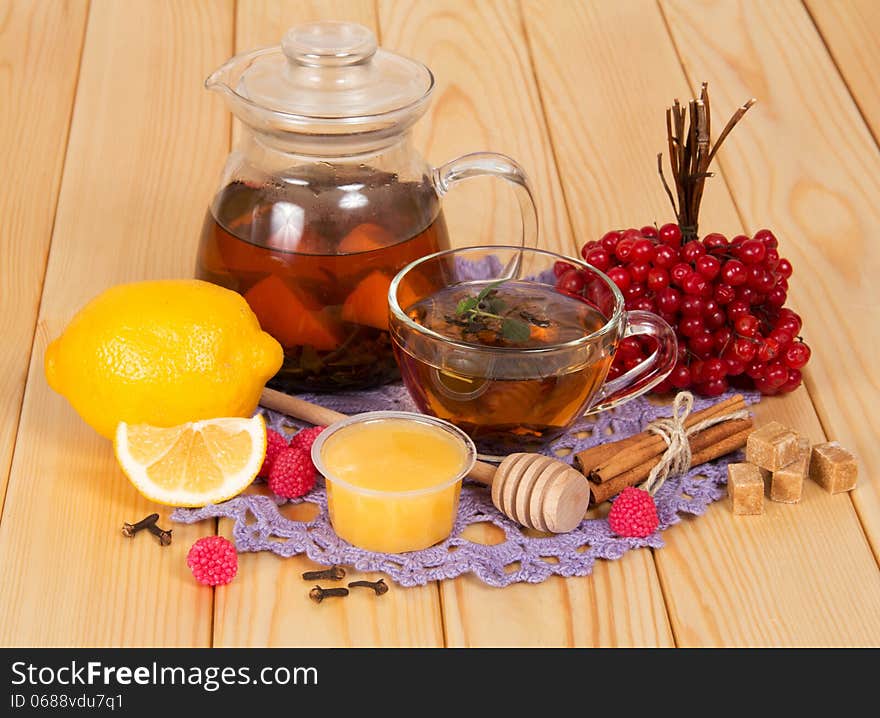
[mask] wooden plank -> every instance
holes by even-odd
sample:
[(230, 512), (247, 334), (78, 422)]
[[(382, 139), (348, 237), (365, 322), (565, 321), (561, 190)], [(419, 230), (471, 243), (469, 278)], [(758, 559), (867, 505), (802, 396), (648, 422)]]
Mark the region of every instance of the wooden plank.
[[(365, 592), (355, 592), (344, 600), (315, 604), (306, 597), (312, 585), (301, 581), (300, 574), (317, 566), (303, 556), (283, 560), (268, 554), (243, 554), (240, 559), (240, 575), (234, 583), (218, 590), (215, 611), (214, 645), (223, 646), (437, 646), (444, 642), (437, 585), (406, 589), (392, 586), (391, 591), (380, 598)], [(346, 19), (376, 28), (375, 8), (371, 0), (312, 1), (241, 0), (237, 6), (236, 51), (241, 52), (259, 46), (277, 44), (289, 26), (313, 20)], [(351, 570), (346, 581), (365, 577)], [(231, 528), (225, 520), (220, 531), (229, 536)], [(236, 134), (240, 134), (241, 126), (236, 122)]]
[(880, 33), (880, 4), (874, 0), (804, 0), (806, 6), (864, 118), (867, 122), (876, 140), (880, 141), (880, 44), (876, 41)]
[(749, 229), (767, 225), (776, 231), (796, 271), (791, 280), (791, 301), (806, 317), (804, 334), (814, 354), (805, 372), (806, 382), (826, 433), (853, 450), (861, 461), (862, 478), (852, 497), (876, 557), (880, 560), (880, 417), (880, 385), (877, 381), (873, 353), (880, 344), (880, 289), (875, 278), (880, 266), (880, 244), (873, 240), (880, 225), (880, 154), (803, 6), (793, 0), (771, 3), (712, 6), (698, 24), (688, 2), (663, 4), (686, 71), (710, 73), (718, 103), (730, 106), (753, 94), (765, 101), (732, 136), (718, 157)]
[[(430, 110), (414, 128), (413, 143), (435, 166), (468, 152), (488, 150), (506, 154), (519, 161), (535, 186), (542, 247), (568, 253), (575, 249), (536, 87), (514, 0), (490, 2), (462, 2), (455, 0), (428, 3), (409, 0), (378, 0), (383, 45), (426, 63), (435, 73), (436, 86)], [(520, 216), (510, 188), (492, 178), (476, 178), (445, 196), (444, 208), (452, 241), (455, 245), (517, 244), (520, 237)]]
[[(378, 5), (384, 45), (423, 61), (435, 70), (437, 85), (433, 106), (415, 130), (415, 144), (435, 163), (465, 152), (487, 149), (508, 153), (520, 162), (532, 178), (539, 204), (543, 247), (569, 253), (575, 250), (517, 6), (512, 2), (475, 3), (383, 1)], [(581, 579), (553, 579), (539, 585), (520, 585), (497, 591), (467, 577), (440, 584), (448, 645), (595, 645), (670, 644), (671, 638), (658, 584), (648, 553), (642, 552), (620, 563), (599, 563), (592, 577)], [(463, 244), (516, 242), (519, 220), (505, 188), (486, 180), (476, 180), (450, 193), (444, 205), (454, 243)], [(492, 540), (492, 530), (475, 531), (474, 538)]]
[(0, 194), (0, 214), (4, 219), (4, 230), (0, 235), (0, 254), (3, 258), (3, 280), (0, 284), (0, 303), (6, 310), (0, 316), (0, 332), (7, 347), (0, 355), (0, 432), (0, 503), (2, 507), (12, 456), (54, 218), (88, 8), (87, 0), (68, 3), (24, 3), (4, 2), (0, 8), (0, 95), (7, 98), (0, 122), (0, 166), (7, 168), (9, 178)]
[(161, 549), (150, 535), (127, 540), (118, 533), (123, 522), (142, 517), (157, 507), (136, 494), (116, 464), (111, 445), (85, 425), (62, 398), (47, 387), (43, 374), (43, 356), (48, 340), (58, 335), (76, 310), (103, 289), (116, 283), (148, 277), (191, 276), (201, 220), (227, 149), (229, 122), (218, 104), (212, 105), (198, 89), (208, 70), (232, 51), (233, 11), (230, 1), (124, 3), (96, 0), (92, 4), (36, 338), (0, 534), (0, 645), (113, 646), (210, 645), (212, 591), (194, 583), (185, 564), (185, 553), (192, 541), (213, 529), (207, 526), (176, 527), (172, 546)]
[[(771, 506), (764, 517), (732, 517), (724, 502), (712, 506), (702, 518), (684, 521), (666, 533), (667, 547), (654, 553), (677, 643), (686, 645), (852, 643), (876, 643), (880, 638), (880, 579), (855, 514), (845, 496), (830, 496), (810, 486), (801, 505), (790, 507)], [(576, 236), (597, 237), (608, 228), (666, 221), (672, 216), (656, 174), (656, 152), (666, 149), (663, 111), (673, 97), (688, 98), (689, 89), (673, 47), (659, 40), (666, 32), (662, 16), (654, 5), (638, 2), (572, 4), (548, 14), (540, 2), (524, 2), (526, 24)], [(758, 416), (788, 422), (817, 441), (824, 437), (805, 389), (779, 400), (763, 403)], [(708, 186), (701, 224), (702, 231), (739, 232), (740, 223), (722, 174)], [(715, 120), (731, 111), (750, 94), (743, 89), (732, 95), (719, 87), (733, 52), (719, 57), (705, 51), (701, 59), (711, 70)], [(770, 174), (769, 151), (753, 140), (739, 148), (754, 164), (752, 176)], [(762, 84), (762, 97), (781, 86), (780, 81)], [(651, 53), (632, 53), (631, 47), (651, 47)], [(708, 13), (691, 10), (703, 23)], [(571, 82), (572, 68), (578, 68), (578, 82)], [(833, 542), (817, 540), (832, 531)], [(804, 309), (810, 323), (815, 308)], [(726, 34), (719, 25), (710, 36)], [(851, 610), (854, 596), (863, 604)], [(743, 125), (755, 122), (750, 113)], [(786, 248), (792, 242), (783, 234)]]

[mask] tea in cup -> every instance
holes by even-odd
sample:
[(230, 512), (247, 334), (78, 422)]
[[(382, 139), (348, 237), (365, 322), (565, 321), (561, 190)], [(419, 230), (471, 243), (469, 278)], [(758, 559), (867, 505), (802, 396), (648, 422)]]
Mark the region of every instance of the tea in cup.
[[(616, 406), (650, 390), (667, 376), (675, 364), (677, 348), (674, 332), (663, 320), (650, 312), (624, 310), (624, 299), (616, 286), (604, 273), (581, 261), (538, 249), (490, 246), (443, 251), (412, 262), (396, 276), (389, 291), (390, 327), (394, 351), (405, 385), (420, 410), (453, 423), (472, 438), (482, 456), (495, 459), (516, 451), (536, 451), (566, 431), (583, 412), (595, 412)], [(605, 381), (620, 338), (641, 334), (656, 338), (656, 350), (644, 361), (615, 380)], [(555, 262), (566, 262), (583, 271), (584, 293), (575, 295), (556, 290)]]

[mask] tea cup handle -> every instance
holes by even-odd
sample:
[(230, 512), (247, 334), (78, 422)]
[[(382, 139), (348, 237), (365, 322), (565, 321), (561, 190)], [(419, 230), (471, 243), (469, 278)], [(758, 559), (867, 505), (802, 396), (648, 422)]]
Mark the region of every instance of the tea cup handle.
[(435, 190), (441, 199), (455, 184), (472, 177), (489, 175), (503, 179), (512, 184), (520, 207), (523, 228), (521, 246), (536, 246), (538, 228), (537, 211), (530, 183), (524, 170), (516, 161), (502, 154), (486, 152), (465, 154), (446, 163), (433, 170), (433, 179)]
[(625, 312), (626, 326), (623, 337), (642, 335), (657, 338), (657, 348), (649, 357), (622, 375), (604, 384), (594, 398), (594, 402), (584, 414), (590, 415), (620, 405), (647, 392), (666, 378), (675, 366), (677, 359), (677, 340), (674, 332), (667, 322), (651, 312), (637, 311)]

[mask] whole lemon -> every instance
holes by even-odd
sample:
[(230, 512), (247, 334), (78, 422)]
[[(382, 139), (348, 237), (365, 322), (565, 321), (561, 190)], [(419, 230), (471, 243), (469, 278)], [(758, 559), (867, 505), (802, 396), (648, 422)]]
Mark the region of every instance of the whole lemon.
[(85, 421), (105, 437), (112, 438), (119, 421), (165, 427), (203, 419), (234, 416), (249, 417), (256, 408), (263, 386), (280, 368), (284, 354), (278, 342), (262, 330), (255, 315), (240, 294), (200, 280), (162, 280), (124, 284), (106, 290), (78, 312), (60, 337), (50, 344), (45, 355), (45, 373), (50, 386), (65, 397)]

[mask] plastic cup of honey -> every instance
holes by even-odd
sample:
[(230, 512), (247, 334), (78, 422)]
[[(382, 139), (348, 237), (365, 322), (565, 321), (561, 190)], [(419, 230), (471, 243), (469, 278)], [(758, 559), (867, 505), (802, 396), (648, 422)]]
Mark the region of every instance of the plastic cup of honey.
[(461, 483), (476, 461), (476, 449), (471, 439), (457, 427), (443, 420), (415, 413), (390, 411), (378, 411), (360, 414), (335, 423), (320, 433), (312, 447), (312, 457), (316, 467), (325, 476), (330, 520), (336, 534), (353, 545), (372, 551), (388, 553), (401, 553), (426, 548), (447, 538), (451, 533), (457, 513)]

